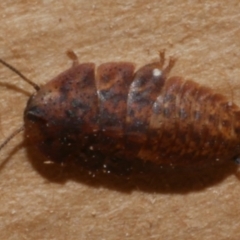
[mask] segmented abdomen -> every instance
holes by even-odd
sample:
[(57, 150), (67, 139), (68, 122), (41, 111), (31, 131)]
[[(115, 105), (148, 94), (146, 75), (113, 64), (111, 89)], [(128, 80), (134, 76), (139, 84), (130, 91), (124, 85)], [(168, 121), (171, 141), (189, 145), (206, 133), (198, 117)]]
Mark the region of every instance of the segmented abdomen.
[[(238, 119), (239, 113), (237, 106), (228, 102), (225, 97), (219, 94), (215, 93), (210, 89), (200, 85), (192, 81), (185, 81), (178, 77), (174, 77), (167, 79), (157, 63), (142, 67), (135, 75), (128, 89), (126, 86), (130, 82), (122, 78), (121, 81), (126, 83), (125, 94), (122, 95), (121, 107), (115, 104), (115, 97), (113, 93), (112, 99), (101, 99), (100, 105), (104, 103), (107, 107), (111, 107), (108, 112), (105, 107), (100, 114), (100, 119), (104, 119), (112, 114), (118, 115), (119, 109), (124, 110), (119, 118), (113, 117), (114, 121), (118, 119), (110, 128), (120, 121), (125, 122), (119, 130), (124, 137), (124, 146), (122, 150), (127, 158), (127, 153), (131, 156), (135, 156), (146, 161), (152, 161), (157, 163), (176, 164), (183, 164), (191, 162), (206, 161), (217, 161), (236, 156), (239, 151), (239, 139), (238, 135), (239, 129)], [(115, 86), (110, 84), (109, 91), (111, 92)], [(110, 82), (116, 79), (119, 81), (119, 76), (116, 78), (112, 78)], [(108, 123), (103, 126), (108, 131)], [(105, 93), (107, 96), (107, 90), (105, 89)], [(120, 102), (118, 97), (116, 102)]]

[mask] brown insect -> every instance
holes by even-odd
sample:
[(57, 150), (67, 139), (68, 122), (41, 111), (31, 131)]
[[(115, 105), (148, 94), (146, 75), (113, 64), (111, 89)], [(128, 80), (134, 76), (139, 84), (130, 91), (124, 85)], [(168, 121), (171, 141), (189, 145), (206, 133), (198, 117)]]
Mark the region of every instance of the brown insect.
[(238, 157), (240, 150), (240, 109), (234, 104), (230, 104), (226, 98), (210, 89), (192, 81), (187, 81), (180, 77), (168, 77), (170, 71), (174, 65), (175, 59), (171, 58), (168, 64), (164, 68), (165, 58), (164, 50), (160, 52), (160, 61), (145, 65), (134, 73), (134, 64), (127, 62), (111, 62), (100, 65), (95, 71), (94, 63), (78, 63), (77, 56), (69, 50), (68, 54), (73, 60), (73, 66), (44, 85), (40, 87), (33, 83), (11, 66), (2, 60), (1, 62), (14, 71), (34, 87), (36, 91), (30, 98), (24, 112), (24, 125), (7, 139), (0, 147), (0, 149), (18, 132), (24, 130), (27, 142), (32, 145), (36, 145), (39, 150), (52, 162), (66, 164), (70, 161), (74, 161), (86, 166), (91, 165), (94, 169), (106, 168), (111, 171), (115, 165), (124, 160), (129, 162), (137, 160), (156, 164), (169, 165), (185, 165), (205, 163), (210, 163), (232, 159)]

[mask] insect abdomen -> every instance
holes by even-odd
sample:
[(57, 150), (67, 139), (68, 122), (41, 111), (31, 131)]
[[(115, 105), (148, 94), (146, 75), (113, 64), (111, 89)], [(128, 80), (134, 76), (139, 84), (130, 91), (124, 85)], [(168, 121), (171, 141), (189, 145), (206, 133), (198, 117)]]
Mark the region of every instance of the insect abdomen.
[(181, 164), (201, 162), (218, 161), (236, 156), (239, 152), (239, 138), (237, 133), (239, 126), (237, 120), (239, 113), (238, 107), (233, 104), (229, 104), (223, 96), (215, 93), (210, 89), (191, 81), (185, 81), (178, 77), (172, 77), (166, 81), (161, 93), (157, 98), (153, 106), (152, 111), (149, 129), (149, 136), (154, 135), (148, 139), (148, 143), (141, 153), (141, 154), (150, 159), (159, 163), (171, 163), (176, 165)]

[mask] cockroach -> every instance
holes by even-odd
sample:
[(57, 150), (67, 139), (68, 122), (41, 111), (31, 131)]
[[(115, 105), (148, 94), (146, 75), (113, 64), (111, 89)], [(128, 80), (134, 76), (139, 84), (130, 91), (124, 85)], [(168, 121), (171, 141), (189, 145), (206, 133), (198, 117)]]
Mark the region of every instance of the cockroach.
[(165, 67), (165, 51), (159, 51), (160, 61), (145, 65), (136, 71), (133, 63), (127, 62), (111, 62), (100, 65), (95, 71), (94, 63), (79, 63), (76, 54), (72, 51), (68, 51), (68, 55), (73, 61), (72, 67), (62, 73), (44, 85), (38, 86), (9, 64), (2, 60), (0, 62), (12, 70), (34, 87), (36, 91), (29, 99), (24, 113), (24, 125), (5, 140), (0, 149), (19, 132), (24, 130), (27, 143), (36, 146), (45, 157), (54, 163), (66, 164), (72, 161), (83, 165), (87, 163), (96, 169), (103, 168), (110, 169), (116, 163), (136, 161), (149, 162), (159, 165), (186, 166), (193, 164), (207, 164), (237, 158), (240, 152), (240, 111), (237, 105), (228, 101), (226, 97), (210, 88), (189, 80), (185, 80), (181, 77), (168, 77), (177, 59), (171, 57), (167, 65)]

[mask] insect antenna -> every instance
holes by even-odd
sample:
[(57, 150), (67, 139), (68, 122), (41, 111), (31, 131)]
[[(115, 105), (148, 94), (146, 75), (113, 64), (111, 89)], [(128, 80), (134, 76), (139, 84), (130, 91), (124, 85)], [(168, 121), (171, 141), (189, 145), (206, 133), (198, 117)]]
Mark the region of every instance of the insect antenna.
[(21, 126), (21, 127), (17, 129), (9, 136), (8, 136), (0, 146), (0, 152), (4, 146), (12, 139), (19, 133), (23, 131), (24, 130), (24, 126)]
[[(40, 89), (40, 88), (37, 84), (33, 82), (22, 74), (21, 72), (11, 65), (3, 60), (4, 59), (0, 59), (0, 63), (1, 63), (8, 68), (14, 72), (19, 76), (26, 82), (32, 86), (33, 86), (36, 91), (39, 91)], [(4, 146), (13, 138), (19, 133), (23, 131), (24, 129), (24, 125), (14, 131), (11, 135), (6, 138), (2, 144), (0, 144), (0, 152)]]
[(40, 89), (40, 87), (36, 84), (30, 80), (26, 77), (18, 70), (17, 69), (6, 62), (4, 60), (0, 59), (0, 63), (1, 63), (14, 72), (24, 80), (28, 83), (33, 86), (36, 91), (39, 91)]

